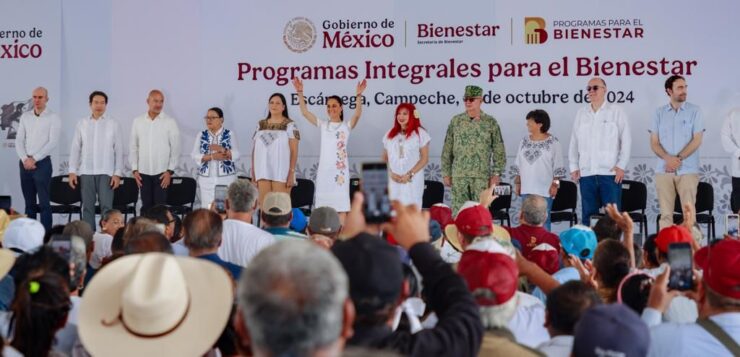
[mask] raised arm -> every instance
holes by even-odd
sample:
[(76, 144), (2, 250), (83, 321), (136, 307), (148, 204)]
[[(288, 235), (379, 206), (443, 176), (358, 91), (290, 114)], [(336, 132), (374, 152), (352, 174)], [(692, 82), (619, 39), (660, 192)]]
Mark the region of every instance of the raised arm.
[(349, 125), (350, 129), (354, 128), (359, 120), (361, 116), (362, 112), (362, 94), (366, 88), (367, 84), (366, 80), (364, 79), (358, 83), (356, 90), (356, 96), (355, 103), (356, 107), (355, 112), (350, 121)]
[(296, 77), (291, 80), (298, 95), (299, 101), (299, 106), (302, 114), (312, 125), (317, 126), (318, 124), (318, 120), (316, 116), (307, 109), (307, 107), (303, 92), (303, 82), (298, 78)]

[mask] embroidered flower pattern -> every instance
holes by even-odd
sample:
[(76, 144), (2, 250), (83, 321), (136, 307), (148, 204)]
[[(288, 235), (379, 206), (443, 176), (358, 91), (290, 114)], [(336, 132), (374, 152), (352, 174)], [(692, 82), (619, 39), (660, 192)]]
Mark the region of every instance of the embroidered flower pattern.
[(337, 140), (336, 163), (335, 162), (336, 168), (339, 172), (335, 177), (335, 181), (338, 186), (342, 186), (346, 180), (347, 160), (348, 156), (346, 146), (347, 136), (344, 131), (337, 131), (335, 135)]
[[(210, 152), (209, 146), (212, 142), (221, 145), (224, 149), (229, 150), (232, 148), (231, 143), (231, 133), (228, 129), (224, 129), (219, 136), (215, 137), (207, 130), (202, 131), (200, 137), (200, 153), (204, 155)], [(220, 170), (226, 175), (230, 175), (236, 173), (237, 169), (234, 162), (231, 160), (219, 161)], [(203, 162), (198, 171), (200, 175), (209, 176), (209, 162)]]

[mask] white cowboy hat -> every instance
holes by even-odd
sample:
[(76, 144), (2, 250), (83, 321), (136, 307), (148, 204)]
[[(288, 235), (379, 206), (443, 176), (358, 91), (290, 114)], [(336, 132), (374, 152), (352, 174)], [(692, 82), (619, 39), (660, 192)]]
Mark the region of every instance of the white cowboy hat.
[(86, 289), (80, 306), (78, 323), (79, 335), (84, 346), (92, 355), (105, 356), (201, 356), (211, 348), (221, 334), (229, 319), (234, 297), (231, 280), (223, 268), (211, 262), (189, 257), (180, 257), (159, 253), (149, 253), (122, 257), (107, 265), (96, 274)]

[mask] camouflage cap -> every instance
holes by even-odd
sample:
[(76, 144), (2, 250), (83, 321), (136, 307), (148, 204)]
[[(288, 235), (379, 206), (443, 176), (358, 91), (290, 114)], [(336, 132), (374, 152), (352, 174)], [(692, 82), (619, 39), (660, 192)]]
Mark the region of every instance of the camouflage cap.
[(483, 91), (481, 87), (476, 86), (472, 85), (465, 86), (465, 90), (464, 97), (481, 97)]

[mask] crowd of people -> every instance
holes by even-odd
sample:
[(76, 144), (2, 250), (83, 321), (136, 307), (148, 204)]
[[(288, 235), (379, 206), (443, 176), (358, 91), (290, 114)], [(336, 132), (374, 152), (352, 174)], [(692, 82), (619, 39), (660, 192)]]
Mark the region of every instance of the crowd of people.
[[(360, 191), (349, 200), (348, 138), (362, 116), (361, 96), (368, 83), (357, 83), (355, 113), (345, 122), (341, 97), (329, 97), (325, 121), (310, 111), (303, 96), (304, 82), (293, 80), (302, 115), (322, 132), (315, 207), (307, 217), (290, 202), (301, 132), (289, 116), (283, 94), (269, 96), (269, 116), (259, 122), (253, 137), (251, 180), (236, 178), (235, 161), (243, 157), (232, 132), (224, 127), (224, 111), (214, 106), (205, 113), (206, 128), (196, 136), (191, 157), (198, 163), (198, 185), (203, 207), (179, 217), (164, 204), (181, 149), (177, 121), (162, 112), (164, 97), (158, 89), (148, 93), (148, 112), (133, 121), (128, 158), (141, 194), (141, 214), (125, 222), (123, 214), (112, 207), (112, 191), (121, 183), (123, 158), (119, 125), (105, 114), (107, 94), (97, 91), (89, 96), (91, 115), (77, 123), (70, 157), (69, 184), (82, 190), (82, 219), (53, 227), (48, 202), (50, 159), (60, 128), (60, 117), (46, 109), (49, 94), (41, 87), (33, 91), (34, 108), (21, 118), (17, 145), (26, 216), (0, 210), (0, 333), (3, 356), (369, 356), (694, 356), (707, 352), (719, 356), (740, 355), (740, 239), (730, 236), (708, 242), (696, 227), (695, 211), (699, 148), (704, 131), (699, 108), (686, 102), (686, 80), (674, 75), (664, 83), (670, 103), (656, 110), (650, 132), (651, 146), (659, 158), (656, 182), (660, 206), (671, 218), (676, 194), (683, 206), (683, 222), (662, 219), (659, 232), (636, 244), (633, 220), (620, 209), (620, 187), (631, 146), (628, 118), (621, 107), (605, 102), (606, 82), (597, 77), (588, 81), (589, 104), (577, 112), (566, 161), (558, 139), (548, 133), (551, 123), (547, 112), (535, 109), (526, 115), (528, 135), (521, 140), (515, 160), (514, 191), (523, 198), (518, 227), (495, 226), (489, 209), (505, 166), (504, 138), (496, 119), (481, 110), (482, 88), (465, 87), (465, 111), (451, 119), (442, 148), (443, 183), (451, 187), (452, 205), (438, 204), (422, 211), (423, 173), (432, 139), (421, 123), (419, 110), (407, 102), (397, 107), (393, 126), (382, 138), (394, 215), (387, 223), (368, 222), (363, 213), (365, 197)], [(549, 212), (560, 182), (568, 173), (580, 185), (584, 222), (556, 235), (550, 230)], [(227, 186), (222, 210), (215, 203), (215, 187)], [(686, 252), (687, 270), (676, 266), (678, 251)], [(727, 149), (740, 140), (731, 135), (722, 139)], [(588, 222), (600, 209), (605, 213), (592, 228)], [(101, 220), (96, 223), (95, 202), (101, 203)]]
[[(120, 355), (203, 356), (365, 356), (371, 354), (425, 356), (691, 356), (707, 351), (720, 356), (737, 354), (740, 335), (740, 239), (728, 236), (702, 248), (691, 205), (684, 205), (685, 220), (648, 237), (643, 247), (634, 244), (632, 219), (611, 203), (595, 229), (578, 225), (557, 235), (546, 230), (547, 202), (536, 194), (525, 198), (520, 227), (494, 226), (488, 207), (497, 198), (492, 185), (480, 193), (478, 201), (465, 201), (455, 216), (449, 206), (437, 204), (428, 213), (394, 200), (395, 219), (381, 224), (367, 223), (363, 214), (364, 194), (357, 192), (343, 221), (332, 207), (315, 208), (302, 232), (290, 228), (293, 213), (288, 193), (269, 192), (260, 207), (258, 187), (246, 179), (237, 179), (228, 186), (225, 214), (212, 209), (197, 209), (180, 220), (165, 205), (156, 205), (126, 223), (117, 210), (105, 211), (96, 232), (82, 219), (46, 231), (40, 221), (0, 211), (0, 330), (4, 356), (116, 356)], [(671, 289), (671, 250), (677, 244), (689, 244), (694, 269), (689, 272), (690, 289)], [(445, 249), (460, 249), (456, 256), (444, 254)], [(262, 224), (252, 224), (258, 213)]]

